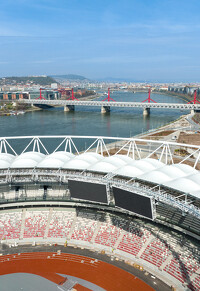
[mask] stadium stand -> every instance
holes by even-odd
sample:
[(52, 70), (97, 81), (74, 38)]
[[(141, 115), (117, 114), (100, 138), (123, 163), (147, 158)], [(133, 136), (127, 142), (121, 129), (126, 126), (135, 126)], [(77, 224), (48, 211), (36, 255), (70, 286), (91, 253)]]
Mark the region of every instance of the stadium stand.
[(48, 237), (61, 238), (67, 238), (69, 234), (71, 227), (75, 217), (76, 212), (66, 211), (55, 211), (52, 213), (52, 217), (50, 221), (48, 233)]
[[(71, 137), (67, 136), (47, 137), (38, 137), (14, 137), (0, 138), (0, 240), (2, 244), (7, 244), (11, 247), (17, 244), (65, 244), (97, 251), (109, 254), (111, 258), (115, 256), (122, 260), (137, 264), (180, 290), (200, 291), (200, 247), (199, 243), (200, 231), (200, 147), (195, 145), (185, 145), (172, 142), (135, 139), (96, 137)], [(72, 139), (81, 139), (80, 145), (92, 142), (85, 152), (77, 146)], [(70, 181), (79, 186), (73, 195)], [(113, 152), (105, 144), (112, 141)], [(59, 145), (52, 152), (52, 146), (55, 142)], [(100, 183), (105, 191), (99, 190)], [(89, 188), (84, 188), (87, 183)], [(22, 151), (18, 149), (19, 144)]]
[[(99, 231), (95, 239), (95, 243), (100, 244), (113, 248), (115, 245), (120, 236), (122, 230), (116, 226), (112, 224), (112, 220), (113, 216), (109, 217), (108, 213), (105, 218), (107, 222), (102, 223), (99, 229)], [(118, 221), (115, 220), (115, 224), (116, 222), (118, 225)]]
[(150, 262), (156, 266), (159, 267), (163, 264), (166, 259), (171, 253), (169, 249), (166, 245), (166, 243), (164, 243), (155, 238), (154, 238), (152, 242), (147, 246), (141, 257), (141, 258)]
[[(145, 223), (142, 219), (136, 218), (129, 219), (128, 217), (106, 213), (102, 211), (94, 212), (96, 211), (76, 210), (72, 208), (29, 209), (16, 211), (4, 211), (0, 215), (0, 238), (2, 243), (12, 243), (14, 239), (19, 243), (23, 243), (23, 239), (29, 239), (30, 243), (34, 241), (41, 243), (41, 239), (46, 241), (54, 241), (58, 238), (62, 239), (62, 243), (76, 244), (77, 241), (80, 246), (83, 242), (83, 247), (90, 247), (91, 242), (95, 242), (94, 246), (101, 246), (105, 251), (112, 248), (112, 252), (127, 258), (134, 258), (142, 265), (151, 264), (158, 273), (165, 274), (170, 280), (187, 287), (191, 290), (199, 290), (200, 282), (200, 248), (197, 242), (190, 239), (178, 232), (172, 231), (166, 227), (149, 222)], [(23, 231), (23, 235), (19, 234)]]
[(0, 239), (3, 240), (15, 239), (19, 239), (22, 220), (22, 212), (1, 212), (0, 215)]
[(118, 247), (118, 249), (131, 254), (135, 256), (138, 254), (143, 244), (145, 244), (145, 243), (150, 236), (150, 232), (145, 229), (141, 227), (137, 224), (132, 222), (130, 222), (128, 228), (128, 232), (125, 234), (124, 235)]
[(44, 237), (47, 221), (48, 215), (48, 211), (28, 211), (26, 212), (25, 225), (23, 238), (37, 237)]
[(93, 221), (86, 218), (82, 218), (78, 217), (75, 224), (73, 232), (71, 236), (71, 239), (75, 240), (79, 240), (86, 241), (90, 242), (94, 234), (95, 228), (96, 230), (97, 222), (95, 221)]
[(200, 275), (198, 275), (194, 280), (192, 284), (191, 283), (188, 285), (188, 289), (189, 288), (193, 291), (200, 290)]

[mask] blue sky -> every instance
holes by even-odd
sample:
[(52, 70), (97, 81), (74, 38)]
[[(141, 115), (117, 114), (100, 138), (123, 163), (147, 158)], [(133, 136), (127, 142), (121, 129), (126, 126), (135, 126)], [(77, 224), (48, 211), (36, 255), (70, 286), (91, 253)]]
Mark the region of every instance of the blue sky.
[(114, 0), (53, 0), (0, 0), (0, 76), (56, 74), (80, 74), (92, 79), (108, 77), (127, 78), (135, 80), (170, 81), (200, 81), (200, 19), (199, 15), (200, 7), (200, 0)]

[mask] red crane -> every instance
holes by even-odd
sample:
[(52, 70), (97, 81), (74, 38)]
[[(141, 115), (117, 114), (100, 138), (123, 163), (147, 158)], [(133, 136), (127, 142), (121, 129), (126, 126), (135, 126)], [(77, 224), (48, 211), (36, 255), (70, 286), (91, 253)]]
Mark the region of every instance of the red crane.
[(108, 97), (101, 101), (106, 101), (107, 99), (108, 102), (113, 101), (117, 102), (115, 100), (110, 97), (110, 88), (108, 88)]

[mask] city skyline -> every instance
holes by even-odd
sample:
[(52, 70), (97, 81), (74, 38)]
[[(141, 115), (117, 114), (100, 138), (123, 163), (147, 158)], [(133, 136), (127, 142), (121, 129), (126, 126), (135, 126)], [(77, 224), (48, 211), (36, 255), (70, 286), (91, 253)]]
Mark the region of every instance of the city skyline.
[(174, 81), (193, 82), (198, 81), (200, 71), (199, 50), (200, 42), (198, 36), (200, 25), (198, 13), (200, 6), (199, 1), (195, 0), (188, 2), (184, 0), (173, 1), (169, 0), (160, 1), (156, 0), (150, 1), (145, 0), (137, 1), (98, 1), (92, 2), (87, 0), (70, 2), (66, 1), (45, 0), (25, 1), (3, 0), (1, 4), (0, 21), (0, 37), (1, 41), (0, 52), (1, 77), (8, 76), (71, 74), (79, 74), (92, 79), (108, 78), (109, 77), (125, 79), (155, 81)]

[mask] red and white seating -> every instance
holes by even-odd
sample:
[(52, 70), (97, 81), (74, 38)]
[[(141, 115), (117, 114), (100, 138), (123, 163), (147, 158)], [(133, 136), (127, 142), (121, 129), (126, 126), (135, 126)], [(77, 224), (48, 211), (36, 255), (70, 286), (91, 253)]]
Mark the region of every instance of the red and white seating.
[(189, 282), (191, 281), (191, 277), (199, 268), (198, 256), (194, 255), (193, 257), (192, 251), (188, 250), (185, 245), (183, 249), (182, 247), (178, 252), (176, 252), (171, 260), (164, 269), (164, 271), (165, 271), (177, 279), (181, 282)]
[(164, 268), (164, 272), (165, 271), (177, 279), (182, 283), (184, 283), (184, 282), (186, 278), (185, 269), (183, 264), (181, 263), (183, 262), (179, 262), (179, 260), (175, 258), (173, 258), (170, 263), (171, 264), (169, 264)]
[(19, 239), (20, 236), (22, 213), (21, 211), (19, 212), (12, 212), (4, 213), (0, 214), (0, 240)]
[(97, 226), (97, 222), (96, 221), (85, 218), (78, 217), (76, 223), (74, 227), (74, 230), (72, 234), (71, 239), (78, 240), (86, 241), (90, 242), (94, 234), (94, 232)]
[(199, 291), (200, 289), (200, 275), (197, 275), (195, 279), (194, 278), (193, 282), (188, 285), (189, 288), (193, 291)]
[(162, 264), (168, 257), (171, 253), (166, 243), (160, 241), (159, 239), (155, 238), (151, 242), (146, 248), (142, 255), (141, 254), (141, 259), (143, 259), (149, 262), (158, 267), (160, 267)]
[(197, 245), (193, 244), (192, 240), (188, 240), (179, 233), (170, 233), (167, 228), (164, 229), (149, 223), (147, 227), (142, 220), (134, 218), (130, 221), (123, 219), (116, 215), (112, 215), (99, 212), (81, 212), (70, 209), (43, 209), (39, 210), (32, 210), (28, 209), (22, 213), (22, 211), (16, 211), (0, 212), (0, 241), (15, 239), (33, 239), (37, 238), (51, 240), (56, 238), (70, 241), (76, 243), (76, 241), (83, 242), (83, 246), (87, 242), (94, 243), (103, 246), (112, 248), (113, 251), (124, 256), (131, 254), (141, 261), (141, 264), (152, 264), (160, 273), (169, 275), (188, 288), (193, 291), (200, 290), (200, 277), (199, 273), (200, 267), (200, 250)]
[(49, 239), (50, 237), (57, 238), (67, 238), (68, 235), (70, 231), (74, 218), (75, 212), (67, 211), (61, 211), (57, 210), (59, 211), (53, 211), (51, 220), (50, 221), (48, 235)]
[(46, 228), (49, 211), (47, 210), (45, 211), (27, 211), (26, 214), (24, 230), (24, 238), (39, 237), (44, 237), (45, 230)]
[(151, 233), (139, 225), (134, 223), (130, 222), (129, 227), (129, 231), (125, 233), (118, 247), (119, 250), (129, 253), (135, 256), (137, 255), (144, 244), (149, 237)]
[(122, 230), (112, 225), (104, 223), (102, 223), (102, 224), (97, 235), (95, 239), (95, 243), (111, 247), (115, 247), (114, 246), (118, 239), (120, 235), (121, 231)]

